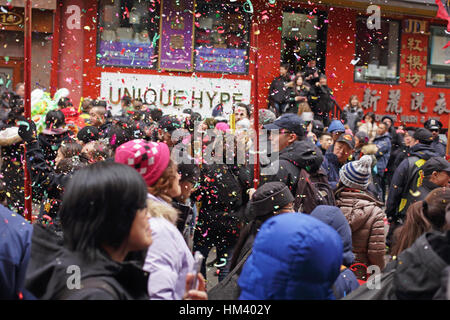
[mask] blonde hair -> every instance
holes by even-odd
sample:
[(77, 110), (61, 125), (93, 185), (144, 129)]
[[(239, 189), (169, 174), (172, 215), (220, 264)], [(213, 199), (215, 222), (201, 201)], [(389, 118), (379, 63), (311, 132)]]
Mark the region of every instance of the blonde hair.
[(173, 224), (176, 225), (177, 222), (179, 217), (178, 212), (177, 210), (168, 204), (149, 199), (147, 199), (147, 209), (149, 213), (152, 217), (159, 217), (163, 218), (167, 220)]

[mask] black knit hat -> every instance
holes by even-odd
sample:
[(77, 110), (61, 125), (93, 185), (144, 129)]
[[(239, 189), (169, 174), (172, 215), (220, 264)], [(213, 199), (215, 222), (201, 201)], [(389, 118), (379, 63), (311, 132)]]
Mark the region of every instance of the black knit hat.
[(431, 144), (433, 141), (433, 137), (432, 132), (424, 128), (418, 128), (415, 132), (413, 136), (414, 139), (419, 141), (419, 143), (424, 144)]
[(295, 200), (292, 194), (289, 189), (284, 183), (280, 182), (269, 182), (264, 184), (255, 191), (250, 202), (250, 205), (252, 217), (264, 216), (279, 210), (288, 204)]

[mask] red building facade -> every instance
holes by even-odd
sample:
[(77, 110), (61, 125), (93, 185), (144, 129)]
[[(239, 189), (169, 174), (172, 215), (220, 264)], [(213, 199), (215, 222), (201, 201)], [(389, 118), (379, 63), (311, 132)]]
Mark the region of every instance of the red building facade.
[[(366, 111), (374, 111), (379, 118), (388, 114), (396, 117), (397, 122), (420, 127), (428, 118), (437, 118), (448, 128), (450, 105), (450, 48), (442, 48), (450, 40), (445, 31), (445, 21), (436, 19), (437, 6), (430, 0), (426, 6), (413, 1), (389, 1), (389, 6), (380, 1), (379, 7), (381, 15), (379, 28), (370, 29), (366, 22), (374, 15), (366, 12), (370, 1), (323, 0), (320, 5), (312, 1), (246, 0), (233, 2), (232, 10), (216, 0), (185, 1), (179, 9), (163, 7), (164, 1), (173, 5), (180, 5), (181, 1), (161, 0), (147, 1), (143, 8), (140, 1), (118, 0), (98, 1), (64, 0), (58, 2), (54, 11), (53, 45), (50, 84), (52, 92), (61, 87), (68, 88), (76, 105), (82, 97), (103, 98), (115, 105), (123, 94), (140, 97), (147, 102), (172, 111), (192, 107), (207, 116), (215, 105), (221, 102), (229, 106), (234, 102), (255, 102), (256, 96), (260, 108), (266, 108), (269, 84), (278, 74), (281, 61), (288, 61), (295, 71), (305, 64), (308, 56), (317, 58), (341, 108), (346, 105), (351, 95), (357, 95)], [(172, 10), (179, 10), (182, 14), (171, 17)], [(146, 25), (142, 25), (142, 13), (146, 14)], [(171, 62), (169, 57), (177, 57), (177, 49), (182, 53)], [(189, 21), (189, 13), (194, 16), (193, 23)], [(168, 22), (170, 27), (164, 26), (162, 22)], [(258, 80), (258, 92), (254, 91)]]

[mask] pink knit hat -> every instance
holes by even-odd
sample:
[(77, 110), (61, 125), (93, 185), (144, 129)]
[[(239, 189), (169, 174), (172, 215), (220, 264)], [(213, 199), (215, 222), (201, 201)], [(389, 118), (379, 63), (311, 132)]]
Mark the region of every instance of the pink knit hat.
[(152, 186), (161, 176), (168, 166), (170, 158), (170, 152), (168, 146), (164, 143), (148, 142), (141, 139), (136, 139), (123, 144), (116, 149), (115, 158), (115, 162), (125, 164), (134, 168), (142, 175), (148, 186)]

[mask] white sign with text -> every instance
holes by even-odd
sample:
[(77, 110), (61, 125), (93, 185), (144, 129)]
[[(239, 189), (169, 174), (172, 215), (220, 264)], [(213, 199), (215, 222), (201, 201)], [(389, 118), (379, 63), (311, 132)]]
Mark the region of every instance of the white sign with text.
[(133, 98), (141, 98), (144, 103), (161, 108), (165, 114), (178, 114), (187, 108), (191, 108), (205, 117), (211, 117), (212, 109), (217, 105), (222, 103), (226, 114), (230, 113), (233, 104), (241, 102), (246, 104), (250, 103), (251, 93), (251, 80), (238, 80), (215, 78), (199, 78), (194, 75), (190, 77), (182, 76), (167, 76), (143, 74), (131, 74), (103, 72), (101, 75), (101, 86), (100, 99), (106, 100), (113, 108), (112, 112), (117, 113), (120, 109), (120, 100), (122, 96), (127, 95)]

